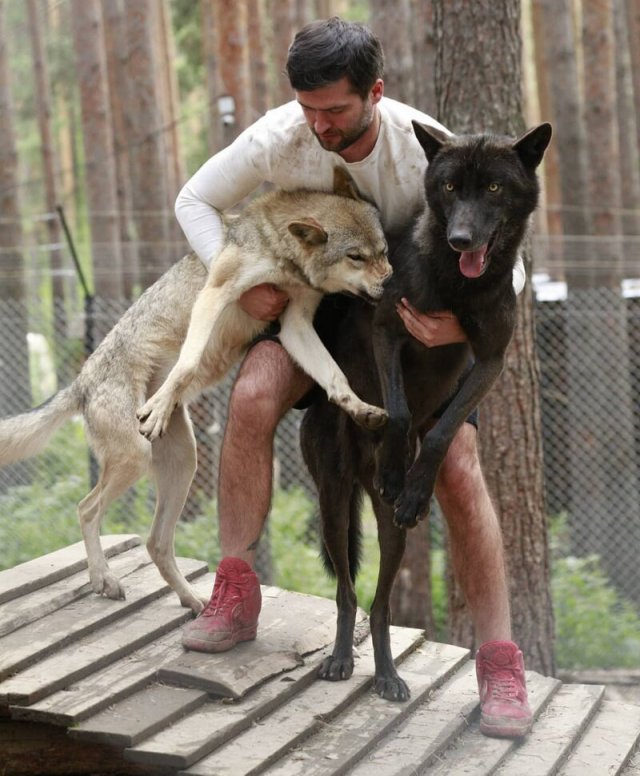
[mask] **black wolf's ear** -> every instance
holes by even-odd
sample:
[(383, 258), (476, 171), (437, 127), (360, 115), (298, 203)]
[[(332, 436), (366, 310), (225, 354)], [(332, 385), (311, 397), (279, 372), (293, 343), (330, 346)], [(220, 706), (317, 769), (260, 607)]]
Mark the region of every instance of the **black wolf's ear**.
[(334, 169), (334, 193), (341, 196), (357, 200), (361, 200), (360, 196), (354, 181), (348, 171), (341, 167), (337, 166)]
[(545, 122), (536, 127), (531, 129), (517, 139), (513, 144), (513, 149), (517, 152), (525, 166), (530, 169), (536, 168), (542, 160), (545, 151), (550, 141), (552, 133), (552, 128), (550, 124)]
[(449, 139), (448, 135), (440, 130), (430, 126), (422, 124), (412, 119), (413, 130), (426, 155), (428, 161), (431, 162), (443, 145)]
[(291, 234), (295, 236), (301, 242), (309, 246), (319, 245), (327, 242), (328, 238), (327, 232), (323, 228), (319, 222), (314, 218), (311, 217), (288, 223), (288, 228)]

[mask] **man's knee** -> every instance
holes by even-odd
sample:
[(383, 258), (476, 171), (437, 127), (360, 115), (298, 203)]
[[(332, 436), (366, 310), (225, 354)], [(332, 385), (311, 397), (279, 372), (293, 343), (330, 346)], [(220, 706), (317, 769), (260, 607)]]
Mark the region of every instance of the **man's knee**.
[(465, 423), (458, 431), (451, 444), (439, 471), (437, 485), (438, 491), (449, 499), (456, 499), (480, 488), (485, 488), (479, 457), (477, 445), (477, 430), (471, 424)]
[(261, 342), (249, 352), (239, 372), (232, 390), (229, 405), (229, 423), (251, 428), (252, 433), (263, 431), (269, 434), (273, 431), (285, 413), (293, 406), (306, 389), (298, 383), (306, 383), (307, 378), (301, 379), (298, 368), (292, 363), (288, 355), (279, 344), (272, 342)]

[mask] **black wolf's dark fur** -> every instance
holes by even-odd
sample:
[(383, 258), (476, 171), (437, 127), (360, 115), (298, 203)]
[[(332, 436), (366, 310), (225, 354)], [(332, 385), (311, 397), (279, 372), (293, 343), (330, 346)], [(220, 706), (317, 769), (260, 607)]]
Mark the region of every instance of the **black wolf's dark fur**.
[[(451, 137), (414, 123), (414, 131), (429, 161), (425, 182), (427, 207), (405, 238), (392, 248), (393, 276), (376, 310), (354, 300), (343, 320), (333, 353), (357, 394), (375, 405), (383, 401), (390, 420), (378, 438), (360, 429), (335, 406), (321, 399), (308, 410), (302, 425), (302, 450), (318, 488), (325, 554), (336, 572), (338, 619), (335, 649), (321, 668), (321, 677), (332, 680), (350, 677), (353, 668), (352, 643), (357, 601), (353, 585), (355, 554), (349, 546), (359, 528), (359, 497), (363, 489), (370, 495), (377, 521), (381, 551), (378, 585), (370, 619), (375, 656), (376, 692), (391, 700), (406, 700), (410, 690), (395, 670), (389, 646), (389, 595), (405, 546), (405, 530), (427, 514), (437, 472), (456, 431), (498, 377), (514, 327), (516, 301), (512, 283), (513, 266), (531, 214), (537, 204), (538, 188), (535, 172), (551, 136), (551, 127), (545, 123), (516, 140), (490, 135)], [(427, 349), (409, 335), (396, 311), (396, 302), (404, 296), (420, 311), (452, 310), (466, 333), (468, 343)], [(463, 251), (472, 251), (489, 245), (480, 276), (466, 277), (458, 265)], [(414, 464), (416, 439), (438, 408), (455, 392), (448, 409), (425, 436)], [(456, 394), (456, 388), (473, 355), (473, 363)]]

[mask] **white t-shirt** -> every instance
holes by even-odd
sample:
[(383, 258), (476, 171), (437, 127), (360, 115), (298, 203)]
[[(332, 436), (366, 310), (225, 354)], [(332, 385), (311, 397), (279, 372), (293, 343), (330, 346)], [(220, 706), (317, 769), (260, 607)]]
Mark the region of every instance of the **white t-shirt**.
[[(383, 229), (392, 231), (406, 224), (424, 206), (424, 172), (428, 161), (412, 130), (411, 119), (448, 131), (430, 116), (402, 103), (383, 97), (378, 104), (381, 120), (379, 133), (374, 148), (366, 158), (349, 164), (337, 153), (323, 149), (308, 127), (300, 106), (295, 100), (270, 111), (239, 135), (233, 143), (212, 157), (196, 172), (179, 193), (176, 203), (176, 216), (191, 247), (208, 267), (224, 243), (221, 213), (237, 204), (266, 181), (283, 190), (309, 189), (332, 192), (334, 166), (341, 166), (349, 171), (361, 195), (376, 205), (380, 212)], [(514, 271), (514, 288), (518, 294), (525, 282), (524, 266), (520, 258)]]

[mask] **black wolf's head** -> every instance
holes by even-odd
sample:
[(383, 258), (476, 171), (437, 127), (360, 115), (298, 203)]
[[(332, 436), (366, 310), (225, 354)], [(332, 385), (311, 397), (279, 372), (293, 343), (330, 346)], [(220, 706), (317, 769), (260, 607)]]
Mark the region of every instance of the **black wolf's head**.
[(467, 278), (480, 278), (493, 264), (493, 271), (504, 272), (512, 266), (530, 215), (536, 207), (539, 192), (536, 171), (551, 137), (551, 124), (543, 123), (516, 139), (489, 134), (455, 136), (451, 137), (436, 129), (413, 122), (414, 130), (429, 162), (425, 178), (425, 192), (431, 215), (443, 231), (450, 246), (457, 253), (460, 272)]

